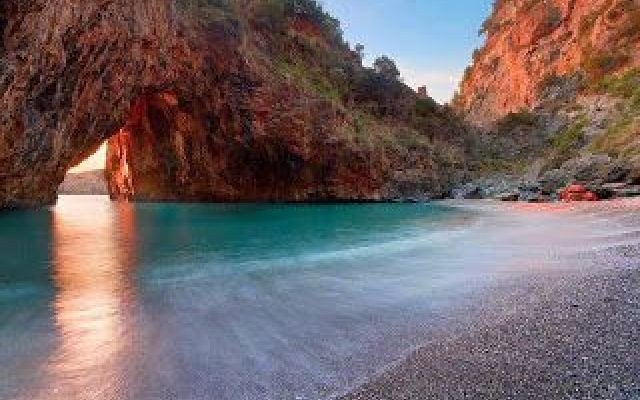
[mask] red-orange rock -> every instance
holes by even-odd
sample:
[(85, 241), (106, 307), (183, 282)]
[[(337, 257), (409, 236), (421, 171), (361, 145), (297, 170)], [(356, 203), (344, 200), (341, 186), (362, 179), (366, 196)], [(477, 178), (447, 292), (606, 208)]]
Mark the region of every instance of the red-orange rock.
[(455, 100), (456, 106), (467, 115), (470, 120), (482, 124), (488, 124), (512, 112), (534, 108), (540, 102), (540, 89), (558, 77), (580, 72), (590, 75), (626, 70), (640, 66), (640, 2), (625, 0), (500, 0), (495, 2), (493, 14), (485, 24), (486, 41), (484, 46), (475, 53), (473, 65), (466, 71), (459, 94)]
[[(460, 163), (453, 148), (435, 149), (437, 132), (452, 126), (453, 116), (436, 107), (423, 117), (426, 128), (418, 132), (406, 116), (391, 113), (385, 118), (367, 110), (376, 106), (375, 99), (360, 100), (355, 94), (356, 78), (365, 72), (358, 55), (347, 47), (331, 19), (314, 9), (315, 2), (299, 1), (286, 9), (261, 0), (205, 1), (160, 0), (7, 0), (0, 2), (0, 27), (4, 32), (0, 46), (0, 207), (47, 204), (55, 201), (57, 188), (69, 168), (83, 160), (108, 139), (107, 173), (112, 197), (138, 200), (277, 201), (374, 200), (419, 194), (437, 196), (447, 192)], [(417, 94), (395, 80), (390, 87), (409, 115), (415, 111)]]
[(580, 184), (573, 184), (569, 186), (568, 186), (566, 190), (569, 193), (579, 194), (583, 194), (587, 192), (587, 191), (586, 187)]

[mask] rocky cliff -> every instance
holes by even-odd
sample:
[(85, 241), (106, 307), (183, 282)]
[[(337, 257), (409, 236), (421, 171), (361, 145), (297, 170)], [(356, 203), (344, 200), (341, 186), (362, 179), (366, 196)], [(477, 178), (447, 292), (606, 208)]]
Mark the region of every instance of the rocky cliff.
[(107, 173), (111, 197), (137, 200), (250, 201), (263, 200), (286, 201), (369, 200), (413, 197), (442, 196), (460, 175), (456, 172), (465, 160), (458, 139), (463, 128), (451, 113), (427, 99), (420, 99), (387, 71), (363, 68), (358, 54), (350, 50), (340, 35), (339, 24), (311, 0), (24, 0), (5, 0), (2, 4), (2, 56), (0, 60), (0, 207), (46, 204), (53, 202), (66, 172), (108, 139)]
[(474, 54), (474, 62), (467, 71), (454, 102), (457, 109), (468, 121), (481, 127), (471, 147), (476, 166), (474, 174), (481, 179), (463, 189), (477, 196), (500, 196), (538, 201), (557, 197), (565, 186), (577, 182), (584, 184), (601, 198), (640, 194), (640, 43), (640, 0), (498, 0), (483, 27), (487, 43)]
[(497, 0), (492, 13), (480, 31), (486, 35), (486, 44), (475, 52), (473, 63), (465, 73), (456, 104), (473, 122), (485, 125), (513, 112), (537, 107), (546, 94), (545, 89), (576, 74), (583, 75), (591, 83), (607, 75), (626, 71), (640, 65), (640, 0)]

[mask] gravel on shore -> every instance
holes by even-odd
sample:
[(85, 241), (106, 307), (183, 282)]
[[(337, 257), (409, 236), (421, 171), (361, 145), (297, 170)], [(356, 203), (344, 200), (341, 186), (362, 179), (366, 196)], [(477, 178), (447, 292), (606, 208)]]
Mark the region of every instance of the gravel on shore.
[(487, 321), (462, 334), (429, 343), (383, 373), (350, 393), (338, 398), (342, 400), (495, 399), (640, 399), (640, 249), (634, 246), (620, 246), (608, 250), (599, 260), (603, 268), (567, 282), (554, 284), (552, 288), (536, 294), (537, 299), (506, 318), (493, 321), (487, 315)]

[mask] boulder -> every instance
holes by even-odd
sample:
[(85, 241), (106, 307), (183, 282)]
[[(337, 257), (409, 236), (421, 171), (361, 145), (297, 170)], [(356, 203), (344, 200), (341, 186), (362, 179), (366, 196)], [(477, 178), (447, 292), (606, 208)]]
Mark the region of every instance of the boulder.
[(629, 185), (614, 191), (614, 197), (622, 198), (635, 197), (640, 196), (640, 185)]
[(636, 185), (640, 184), (640, 155), (631, 158), (628, 162), (630, 172), (627, 177), (627, 181), (631, 184)]
[(541, 191), (545, 193), (554, 193), (561, 189), (565, 187), (567, 183), (571, 180), (570, 175), (567, 171), (559, 168), (548, 171), (540, 178), (538, 182), (541, 188)]
[(506, 202), (517, 202), (520, 198), (520, 194), (516, 192), (510, 192), (508, 193), (502, 193), (495, 197), (495, 199)]
[(461, 186), (454, 188), (451, 193), (452, 198), (460, 200), (465, 199), (481, 199), (484, 197), (481, 188), (475, 183), (468, 183)]

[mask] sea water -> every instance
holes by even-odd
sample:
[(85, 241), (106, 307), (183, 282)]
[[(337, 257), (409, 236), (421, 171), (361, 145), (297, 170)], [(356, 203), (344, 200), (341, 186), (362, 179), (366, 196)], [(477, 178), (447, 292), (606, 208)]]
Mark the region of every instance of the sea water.
[(43, 210), (0, 213), (0, 399), (112, 399), (116, 400), (177, 399), (323, 399), (352, 387), (429, 338), (430, 332), (446, 323), (450, 310), (497, 281), (549, 269), (566, 267), (558, 255), (607, 242), (597, 227), (604, 217), (576, 218), (551, 212), (442, 204), (293, 205), (143, 204), (112, 203), (100, 196), (61, 196), (57, 205)]

